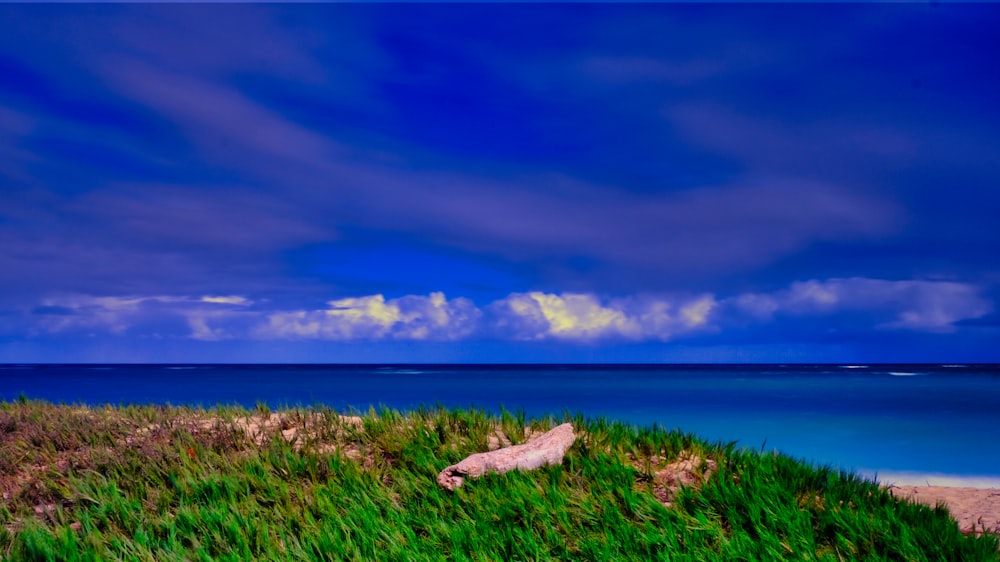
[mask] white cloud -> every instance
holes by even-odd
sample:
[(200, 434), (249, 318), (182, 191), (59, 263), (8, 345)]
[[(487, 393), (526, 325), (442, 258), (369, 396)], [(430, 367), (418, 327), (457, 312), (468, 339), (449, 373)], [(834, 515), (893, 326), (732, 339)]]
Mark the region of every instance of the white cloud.
[(250, 300), (245, 297), (236, 295), (232, 295), (230, 296), (204, 296), (200, 298), (201, 302), (217, 304), (226, 304), (243, 306), (253, 304)]
[(506, 316), (521, 320), (514, 332), (514, 337), (521, 339), (539, 339), (550, 337), (565, 339), (589, 339), (606, 336), (636, 337), (638, 333), (638, 325), (621, 311), (610, 307), (602, 306), (595, 296), (584, 294), (571, 294), (557, 295), (538, 292), (511, 294), (496, 309), (502, 311), (500, 316)]
[(658, 299), (636, 297), (610, 300), (604, 304), (597, 296), (586, 294), (554, 294), (533, 292), (513, 294), (489, 306), (496, 325), (503, 332), (516, 339), (537, 339), (592, 340), (604, 338), (622, 338), (634, 340), (667, 340), (679, 334), (710, 328), (709, 316), (715, 305), (714, 297), (707, 295), (691, 300), (678, 302)]

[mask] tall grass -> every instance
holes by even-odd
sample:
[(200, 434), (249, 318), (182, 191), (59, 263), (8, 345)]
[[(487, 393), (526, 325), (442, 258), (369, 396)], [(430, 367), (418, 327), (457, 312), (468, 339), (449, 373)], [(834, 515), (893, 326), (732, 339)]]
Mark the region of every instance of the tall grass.
[[(20, 401), (0, 404), (0, 556), (4, 560), (704, 560), (1000, 560), (996, 536), (963, 536), (945, 510), (899, 502), (879, 487), (850, 474), (806, 464), (784, 456), (741, 450), (661, 428), (635, 428), (603, 419), (589, 420), (576, 416), (536, 420), (506, 411), (495, 417), (480, 411), (423, 408), (406, 414), (384, 409), (367, 413), (358, 425), (325, 408), (283, 410), (280, 427), (269, 428), (270, 439), (256, 440), (234, 420), (268, 419), (272, 412), (228, 407), (211, 410), (152, 406), (86, 408)], [(489, 475), (449, 493), (436, 485), (437, 472), (472, 453), (485, 450), (499, 430), (512, 444), (563, 421), (572, 421), (580, 436), (562, 464), (527, 473)], [(657, 471), (684, 451), (715, 460), (717, 467), (700, 487), (682, 488), (667, 508), (652, 492)], [(298, 429), (290, 439), (279, 431)]]

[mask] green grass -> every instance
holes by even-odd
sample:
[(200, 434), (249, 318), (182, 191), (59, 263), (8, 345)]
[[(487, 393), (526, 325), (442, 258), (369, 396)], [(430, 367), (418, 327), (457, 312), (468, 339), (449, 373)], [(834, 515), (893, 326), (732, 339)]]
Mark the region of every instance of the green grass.
[[(963, 536), (945, 510), (899, 502), (877, 486), (853, 475), (809, 465), (784, 456), (707, 443), (679, 432), (580, 418), (530, 420), (508, 413), (495, 417), (476, 411), (433, 409), (402, 414), (387, 410), (369, 412), (358, 428), (323, 408), (285, 410), (283, 423), (259, 444), (233, 421), (247, 416), (265, 419), (272, 412), (226, 407), (209, 411), (157, 406), (90, 409), (21, 400), (0, 405), (0, 557), (4, 560), (640, 560), (999, 560), (997, 536)], [(527, 429), (541, 430), (571, 420), (580, 436), (560, 466), (469, 480), (454, 493), (438, 488), (435, 476), (470, 453), (484, 451), (498, 426), (515, 443), (524, 441)], [(718, 463), (701, 488), (682, 488), (667, 508), (654, 496), (657, 469), (676, 459), (683, 450)], [(279, 437), (278, 430), (299, 428), (291, 443)]]

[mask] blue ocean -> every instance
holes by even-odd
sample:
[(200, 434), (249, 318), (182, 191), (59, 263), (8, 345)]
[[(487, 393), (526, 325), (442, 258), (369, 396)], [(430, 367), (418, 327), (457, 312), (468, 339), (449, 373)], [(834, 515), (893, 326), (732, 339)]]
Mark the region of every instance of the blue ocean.
[(1000, 365), (334, 365), (115, 365), (0, 365), (0, 399), (9, 401), (21, 396), (61, 403), (106, 404), (228, 404), (284, 406), (324, 404), (339, 410), (364, 412), (382, 406), (405, 411), (421, 406), (474, 407), (496, 413), (502, 408), (535, 416), (571, 414), (615, 419), (636, 425), (656, 425), (683, 430), (714, 441), (733, 442), (748, 448), (780, 451), (812, 462), (853, 470), (887, 483), (1000, 486)]

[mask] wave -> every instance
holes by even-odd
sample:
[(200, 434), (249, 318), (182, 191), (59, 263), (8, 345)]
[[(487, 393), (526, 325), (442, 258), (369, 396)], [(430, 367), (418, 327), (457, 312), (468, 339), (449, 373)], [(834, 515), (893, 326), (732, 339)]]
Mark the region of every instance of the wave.
[(902, 377), (917, 376), (924, 376), (929, 373), (907, 372), (888, 372), (889, 375)]
[(840, 365), (839, 368), (848, 369), (865, 369), (870, 367), (867, 365)]
[(380, 367), (375, 370), (380, 373), (391, 374), (423, 374), (426, 372), (421, 370), (405, 369), (390, 368), (384, 367)]

